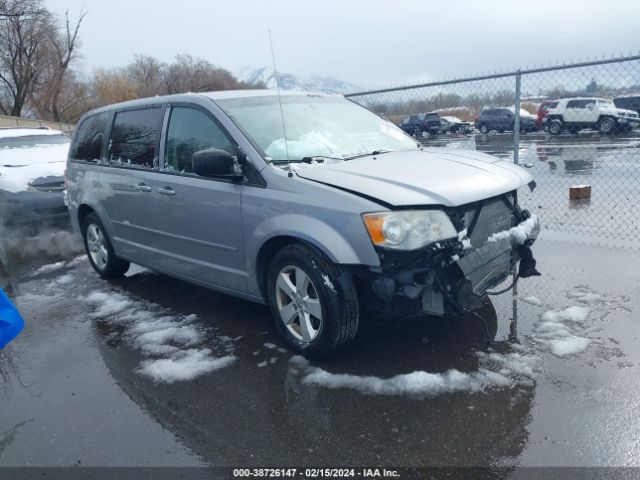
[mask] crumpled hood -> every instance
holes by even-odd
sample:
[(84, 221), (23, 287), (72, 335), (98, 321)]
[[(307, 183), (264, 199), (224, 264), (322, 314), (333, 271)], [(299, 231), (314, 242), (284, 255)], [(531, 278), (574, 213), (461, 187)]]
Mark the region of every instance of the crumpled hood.
[(516, 189), (531, 182), (533, 178), (530, 173), (509, 161), (505, 161), (482, 152), (441, 148), (433, 148), (420, 151), (391, 152), (374, 157), (370, 156), (337, 163), (312, 165), (295, 171), (300, 177), (330, 185), (374, 198), (393, 206), (432, 205), (457, 206), (502, 194)]

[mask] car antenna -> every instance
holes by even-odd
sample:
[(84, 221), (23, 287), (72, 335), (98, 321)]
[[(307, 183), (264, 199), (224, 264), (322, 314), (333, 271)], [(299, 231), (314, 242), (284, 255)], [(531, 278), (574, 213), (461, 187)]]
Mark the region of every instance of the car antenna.
[(273, 67), (274, 74), (276, 85), (279, 106), (282, 126), (284, 141), (285, 150), (287, 158), (287, 165), (289, 172), (289, 176), (292, 177), (293, 176), (291, 171), (290, 164), (290, 159), (288, 149), (287, 139), (285, 125), (283, 110), (282, 106), (280, 90), (275, 58), (274, 50), (273, 46), (271, 30), (268, 30)]

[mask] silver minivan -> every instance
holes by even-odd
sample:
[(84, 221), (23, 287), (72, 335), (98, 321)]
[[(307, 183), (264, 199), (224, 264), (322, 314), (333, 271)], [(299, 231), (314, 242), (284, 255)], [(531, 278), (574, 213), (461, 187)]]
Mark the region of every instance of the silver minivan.
[(70, 150), (67, 168), (68, 201), (73, 228), (82, 235), (90, 263), (99, 274), (107, 279), (124, 275), (131, 261), (168, 275), (269, 306), (278, 329), (293, 348), (310, 357), (330, 356), (355, 338), (361, 317), (374, 315), (392, 317), (459, 315), (483, 307), (487, 293), (510, 277), (538, 275), (530, 248), (539, 231), (538, 219), (517, 205), (517, 189), (535, 185), (530, 174), (516, 165), (479, 152), (424, 147), (393, 124), (342, 96), (248, 90), (176, 95), (130, 101), (93, 110), (81, 119)]

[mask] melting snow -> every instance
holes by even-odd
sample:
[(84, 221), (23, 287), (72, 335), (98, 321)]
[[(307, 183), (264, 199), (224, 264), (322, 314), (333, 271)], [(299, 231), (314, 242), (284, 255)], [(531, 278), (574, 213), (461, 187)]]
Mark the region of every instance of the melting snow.
[(57, 270), (65, 266), (65, 262), (63, 261), (59, 261), (61, 262), (57, 262), (50, 264), (45, 265), (35, 270), (33, 274), (36, 275), (47, 273)]
[(123, 338), (147, 356), (157, 357), (143, 360), (136, 371), (157, 381), (172, 383), (176, 381), (190, 380), (203, 374), (229, 366), (235, 361), (236, 357), (232, 355), (214, 357), (210, 348), (197, 348), (204, 340), (203, 332), (193, 323), (198, 319), (196, 315), (179, 316), (169, 315), (158, 315), (151, 310), (154, 306), (130, 299), (121, 294), (112, 292), (93, 292), (86, 297), (86, 301), (97, 308), (90, 317), (125, 326)]
[(533, 296), (529, 296), (525, 297), (520, 297), (520, 299), (524, 302), (529, 304), (538, 306), (542, 305), (542, 303), (537, 297)]
[(212, 358), (210, 349), (189, 349), (189, 350), (173, 353), (170, 358), (166, 358), (142, 361), (137, 371), (141, 374), (149, 376), (155, 381), (163, 381), (169, 383), (180, 381), (191, 380), (203, 374), (226, 367), (232, 364), (235, 360), (235, 356), (227, 356), (219, 358)]
[(324, 282), (324, 285), (328, 288), (334, 292), (336, 291), (334, 286), (330, 279), (329, 279), (328, 275), (324, 274), (322, 277)]
[(480, 367), (477, 371), (467, 372), (451, 369), (443, 373), (432, 373), (424, 371), (416, 371), (385, 378), (373, 376), (363, 376), (344, 373), (331, 373), (320, 368), (311, 366), (303, 357), (295, 355), (289, 360), (303, 370), (303, 383), (336, 389), (343, 388), (356, 390), (366, 394), (377, 395), (435, 395), (460, 391), (478, 392), (493, 388), (506, 387), (517, 384), (531, 384), (537, 373), (540, 363), (540, 357), (513, 352), (507, 354), (478, 352)]
[(495, 233), (486, 240), (489, 242), (495, 242), (502, 239), (510, 238), (513, 243), (520, 245), (524, 244), (526, 240), (533, 238), (534, 240), (536, 238), (539, 232), (540, 228), (538, 219), (536, 215), (532, 213), (531, 217), (518, 225), (510, 229)]
[(578, 329), (583, 328), (583, 325), (589, 314), (589, 310), (587, 307), (573, 306), (562, 310), (551, 310), (544, 313), (541, 317), (542, 323), (537, 326), (534, 338), (543, 348), (548, 350), (553, 354), (560, 357), (577, 354), (583, 352), (590, 343), (590, 339), (580, 336), (576, 334)]

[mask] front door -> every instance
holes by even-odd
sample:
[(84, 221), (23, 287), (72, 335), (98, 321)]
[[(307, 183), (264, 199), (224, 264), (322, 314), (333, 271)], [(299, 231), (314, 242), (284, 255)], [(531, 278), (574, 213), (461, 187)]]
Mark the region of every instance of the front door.
[(241, 199), (242, 185), (229, 180), (199, 177), (193, 173), (192, 156), (195, 152), (211, 148), (221, 149), (237, 156), (237, 149), (217, 121), (206, 111), (191, 106), (174, 106), (171, 110), (162, 151), (163, 167), (156, 187), (158, 210), (162, 218), (163, 254), (161, 267), (188, 277), (230, 289), (241, 291), (246, 291), (246, 269), (244, 263), (244, 254), (241, 212)]

